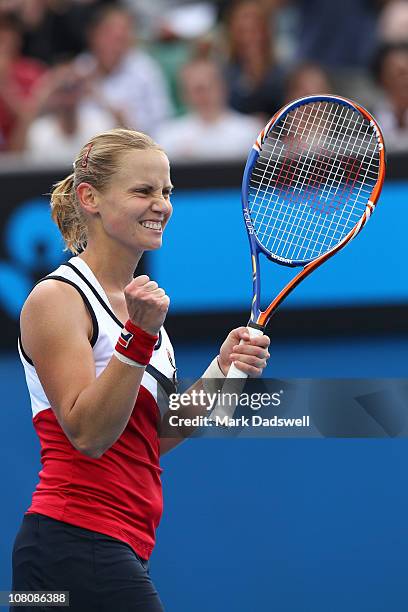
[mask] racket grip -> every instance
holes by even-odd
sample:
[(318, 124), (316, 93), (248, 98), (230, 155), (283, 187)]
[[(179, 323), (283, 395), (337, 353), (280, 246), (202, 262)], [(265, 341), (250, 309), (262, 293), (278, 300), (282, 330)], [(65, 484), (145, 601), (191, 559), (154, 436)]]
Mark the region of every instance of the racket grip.
[[(248, 374), (245, 373), (236, 367), (234, 363), (232, 363), (227, 374), (226, 378), (241, 378), (245, 379), (248, 378)], [(263, 330), (249, 326), (247, 328), (250, 338), (258, 337), (263, 335)], [(246, 343), (242, 339), (239, 344)]]
[[(230, 367), (223, 385), (221, 393), (235, 394), (240, 395), (245, 385), (245, 381), (249, 376), (236, 367), (233, 362)], [(234, 402), (224, 405), (221, 399), (214, 408), (209, 418), (212, 424), (217, 423), (217, 419), (232, 418), (235, 412), (237, 406)], [(263, 330), (248, 326), (247, 328), (250, 338), (252, 338), (263, 335)], [(242, 339), (239, 344), (246, 343)]]

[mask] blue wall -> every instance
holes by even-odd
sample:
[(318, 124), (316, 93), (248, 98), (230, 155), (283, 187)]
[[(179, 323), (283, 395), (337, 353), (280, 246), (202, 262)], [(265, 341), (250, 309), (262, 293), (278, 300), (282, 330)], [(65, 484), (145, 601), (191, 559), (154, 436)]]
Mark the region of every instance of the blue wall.
[[(152, 559), (152, 574), (169, 612), (406, 612), (408, 601), (406, 570), (408, 559), (408, 471), (408, 446), (406, 440), (357, 440), (315, 439), (305, 440), (193, 439), (163, 458), (165, 499), (165, 514), (159, 530), (157, 548)], [(36, 481), (38, 470), (38, 445), (31, 423), (31, 416), (22, 370), (13, 354), (0, 360), (2, 409), (2, 444), (0, 450), (3, 492), (0, 510), (1, 537), (0, 590), (9, 589), (9, 560), (12, 541)], [(268, 374), (278, 377), (357, 376), (407, 376), (408, 338), (357, 340), (348, 339), (302, 343), (273, 343)], [(183, 376), (193, 376), (202, 371), (217, 348), (180, 346), (177, 350), (178, 366)]]
[[(144, 255), (149, 272), (166, 290), (171, 297), (173, 313), (182, 312), (247, 309), (252, 295), (249, 249), (241, 211), (239, 189), (198, 189), (192, 191), (178, 190), (172, 199), (174, 207), (173, 217), (166, 229), (162, 250)], [(385, 184), (378, 208), (366, 228), (353, 242), (300, 285), (282, 306), (319, 306), (386, 304), (408, 302), (408, 287), (405, 262), (406, 223), (399, 222), (401, 210), (408, 200), (408, 181), (394, 181)], [(16, 319), (39, 270), (44, 274), (57, 267), (63, 258), (61, 238), (50, 218), (48, 200), (44, 197), (23, 202), (12, 212), (4, 230), (4, 247), (7, 257), (0, 260), (0, 308)], [(261, 263), (264, 302), (268, 304), (276, 292), (294, 275), (294, 271), (284, 267), (267, 263), (262, 256)]]

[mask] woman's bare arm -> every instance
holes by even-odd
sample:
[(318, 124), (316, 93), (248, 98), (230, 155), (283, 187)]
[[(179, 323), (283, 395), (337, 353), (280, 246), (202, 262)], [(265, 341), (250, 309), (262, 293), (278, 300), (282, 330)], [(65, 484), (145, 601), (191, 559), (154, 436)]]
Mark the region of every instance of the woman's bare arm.
[[(89, 341), (92, 334), (91, 319), (78, 292), (70, 286), (55, 280), (47, 280), (36, 286), (24, 306), (21, 316), (21, 331), (24, 350), (32, 360), (42, 385), (60, 425), (75, 448), (86, 455), (96, 458), (100, 457), (120, 436), (127, 424), (134, 407), (145, 368), (130, 366), (113, 357), (101, 375), (96, 377), (92, 348)], [(128, 307), (136, 304), (134, 323), (154, 334), (155, 326), (159, 328), (168, 308), (159, 303), (165, 292), (154, 296), (155, 290), (145, 291), (139, 280), (134, 278), (127, 296)], [(148, 277), (137, 277), (144, 280)]]

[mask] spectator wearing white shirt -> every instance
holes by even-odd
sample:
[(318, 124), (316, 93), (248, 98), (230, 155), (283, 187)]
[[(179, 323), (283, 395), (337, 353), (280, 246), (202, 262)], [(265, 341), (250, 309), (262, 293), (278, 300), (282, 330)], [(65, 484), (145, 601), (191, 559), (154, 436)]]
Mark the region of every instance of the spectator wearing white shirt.
[(236, 112), (227, 106), (227, 91), (220, 68), (217, 63), (209, 59), (193, 59), (181, 69), (180, 79), (183, 97), (189, 112), (184, 116), (168, 121), (156, 133), (156, 139), (166, 151), (171, 160), (211, 160), (244, 159), (263, 126), (261, 122), (256, 118)]
[(64, 62), (49, 71), (37, 88), (35, 98), (30, 105), (25, 105), (24, 112), (20, 114), (20, 123), (18, 127), (18, 133), (19, 148), (29, 159), (39, 163), (69, 164), (79, 147), (96, 134), (116, 127), (119, 123), (117, 114), (107, 106), (98, 108), (91, 108), (84, 103), (87, 93), (87, 84), (78, 76), (72, 63)]
[(49, 115), (38, 118), (32, 125), (28, 133), (26, 152), (27, 156), (39, 163), (43, 162), (64, 165), (68, 164), (72, 158), (72, 152), (76, 150), (95, 135), (111, 129), (117, 126), (110, 115), (100, 109), (92, 109), (84, 107), (78, 109), (75, 129), (71, 131), (64, 130), (57, 117)]
[(153, 58), (135, 45), (133, 16), (125, 9), (115, 6), (108, 6), (97, 12), (90, 26), (88, 34), (88, 51), (77, 58), (77, 66), (84, 76), (92, 80), (95, 88), (99, 93), (93, 104), (99, 104), (99, 94), (123, 115), (125, 126), (147, 133), (153, 132), (159, 123), (171, 115), (171, 104), (166, 82), (159, 66)]

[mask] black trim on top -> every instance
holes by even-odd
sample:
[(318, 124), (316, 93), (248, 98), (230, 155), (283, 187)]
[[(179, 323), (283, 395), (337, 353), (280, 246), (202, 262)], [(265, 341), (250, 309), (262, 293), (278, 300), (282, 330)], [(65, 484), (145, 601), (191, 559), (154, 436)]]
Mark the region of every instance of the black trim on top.
[(32, 361), (25, 352), (22, 344), (21, 335), (21, 330), (19, 327), (18, 338), (18, 344), (22, 354), (24, 358), (30, 365), (34, 365)]
[[(75, 266), (69, 262), (66, 262), (60, 265), (68, 267), (76, 272), (79, 277), (84, 281), (107, 313), (117, 324), (123, 330), (124, 324), (118, 318), (115, 314), (111, 308), (109, 304), (107, 304), (103, 298), (85, 275)], [(158, 350), (162, 343), (162, 335), (159, 329), (159, 337), (157, 342), (153, 350)]]
[(93, 332), (90, 341), (91, 346), (94, 347), (98, 338), (99, 334), (99, 327), (97, 319), (93, 309), (87, 297), (81, 288), (77, 286), (74, 282), (61, 276), (57, 275), (50, 275), (45, 277), (36, 283), (37, 284), (45, 280), (50, 279), (58, 280), (67, 284), (75, 288), (81, 296), (84, 302), (91, 317), (93, 326)]
[[(84, 281), (107, 313), (117, 324), (123, 330), (124, 324), (116, 316), (115, 314), (86, 276), (75, 266), (69, 262), (66, 262), (60, 265), (68, 267), (75, 271), (80, 278)], [(156, 368), (149, 363), (146, 367), (146, 371), (161, 385), (165, 392), (169, 395), (177, 390), (175, 383), (168, 378)], [(153, 350), (158, 350), (162, 343), (162, 335), (160, 330), (159, 333), (159, 338)]]
[(68, 267), (73, 270), (74, 270), (77, 275), (83, 280), (92, 292), (99, 302), (104, 309), (118, 325), (122, 329), (125, 325), (118, 319), (113, 311), (105, 301), (96, 289), (85, 275), (75, 266), (69, 262), (66, 262), (60, 265)]
[(177, 387), (174, 381), (171, 380), (162, 373), (156, 368), (149, 363), (146, 367), (146, 372), (150, 374), (161, 386), (168, 396), (177, 391)]
[[(93, 348), (99, 336), (99, 327), (96, 316), (92, 307), (87, 297), (81, 288), (77, 286), (74, 282), (61, 276), (57, 275), (50, 275), (40, 279), (35, 283), (34, 287), (39, 284), (39, 283), (49, 279), (58, 280), (67, 284), (75, 288), (81, 296), (89, 313), (91, 317), (93, 330), (91, 340), (90, 338), (90, 343)], [(24, 358), (30, 365), (34, 366), (32, 361), (25, 352), (22, 344), (21, 335), (21, 330), (19, 330), (18, 339), (19, 344), (21, 352)]]
[(158, 350), (161, 346), (162, 342), (162, 333), (160, 329), (158, 335), (159, 336), (157, 341), (154, 347), (154, 351)]

